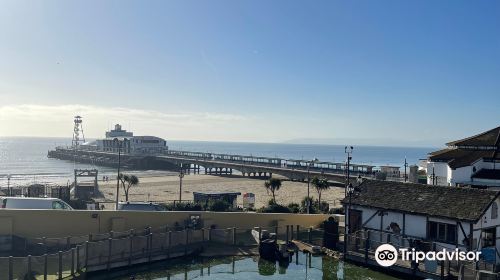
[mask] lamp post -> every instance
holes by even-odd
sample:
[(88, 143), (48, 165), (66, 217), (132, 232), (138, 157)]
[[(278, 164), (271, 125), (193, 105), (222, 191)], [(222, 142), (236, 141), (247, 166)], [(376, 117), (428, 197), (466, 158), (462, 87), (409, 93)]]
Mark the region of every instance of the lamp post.
[(118, 160), (117, 177), (116, 196), (115, 206), (115, 210), (118, 210), (119, 197), (119, 193), (120, 175), (121, 155), (122, 142), (120, 142), (118, 138), (115, 138), (113, 141), (116, 145), (118, 148)]
[(179, 203), (183, 202), (182, 201), (182, 180), (184, 176), (183, 165), (181, 162), (180, 167), (180, 171), (179, 176), (178, 174), (180, 180), (179, 183)]
[(350, 161), (352, 160), (352, 156), (351, 156), (353, 151), (353, 147), (351, 146), (345, 146), (345, 153), (347, 154), (347, 158), (346, 175), (346, 182), (345, 197), (347, 197), (347, 187), (349, 183), (350, 177)]
[(347, 160), (346, 173), (347, 171), (345, 190), (345, 197), (346, 199), (349, 192), (349, 196), (348, 207), (345, 207), (345, 226), (344, 241), (343, 256), (344, 260), (346, 260), (347, 248), (348, 236), (349, 232), (350, 220), (351, 195), (353, 190), (352, 185), (350, 182), (350, 162), (352, 158), (351, 155), (352, 155), (353, 147), (351, 146), (345, 146), (345, 152), (347, 155)]
[(307, 208), (307, 214), (310, 214), (310, 207), (311, 203), (310, 194), (310, 170), (311, 164), (312, 166), (314, 162), (318, 161), (318, 159), (316, 157), (308, 162), (307, 169), (307, 202), (306, 200)]

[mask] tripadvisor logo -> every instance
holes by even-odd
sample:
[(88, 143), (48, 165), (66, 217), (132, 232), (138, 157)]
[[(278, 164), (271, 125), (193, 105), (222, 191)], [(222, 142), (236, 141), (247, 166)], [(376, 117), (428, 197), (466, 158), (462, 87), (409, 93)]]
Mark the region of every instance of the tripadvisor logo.
[(406, 261), (413, 261), (417, 263), (427, 260), (432, 261), (443, 261), (447, 260), (466, 261), (479, 261), (479, 259), (481, 252), (473, 251), (465, 252), (458, 249), (450, 250), (443, 249), (439, 251), (430, 251), (426, 252), (422, 251), (416, 251), (413, 247), (412, 249), (404, 248), (400, 248), (399, 251), (393, 246), (389, 244), (382, 244), (375, 250), (375, 261), (381, 266), (386, 267), (394, 265), (397, 261), (399, 256), (401, 256), (401, 260)]
[(376, 249), (375, 254), (375, 259), (380, 266), (386, 267), (391, 266), (395, 264), (398, 258), (398, 253), (395, 247), (389, 244), (382, 244)]

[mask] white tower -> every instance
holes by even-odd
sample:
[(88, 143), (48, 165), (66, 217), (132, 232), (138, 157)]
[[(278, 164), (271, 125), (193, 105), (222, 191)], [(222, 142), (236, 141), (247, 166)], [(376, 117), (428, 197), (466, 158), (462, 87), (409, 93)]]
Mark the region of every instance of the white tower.
[(79, 116), (75, 116), (74, 121), (74, 129), (72, 143), (72, 147), (77, 148), (79, 145), (84, 143), (86, 141), (85, 140), (82, 123), (82, 118)]

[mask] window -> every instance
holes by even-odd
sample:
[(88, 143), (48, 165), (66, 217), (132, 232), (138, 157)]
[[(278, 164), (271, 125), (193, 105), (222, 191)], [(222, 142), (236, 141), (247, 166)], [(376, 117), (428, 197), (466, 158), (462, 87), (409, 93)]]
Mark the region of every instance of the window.
[(491, 219), (496, 219), (498, 216), (498, 206), (496, 202), (494, 202), (492, 203), (491, 212)]
[(52, 208), (55, 209), (65, 209), (64, 205), (60, 202), (58, 201), (54, 201), (52, 204)]
[(429, 228), (428, 237), (429, 239), (440, 242), (454, 244), (456, 243), (456, 240), (457, 228), (455, 224), (450, 224), (434, 222), (430, 221), (429, 223), (428, 221), (428, 230)]

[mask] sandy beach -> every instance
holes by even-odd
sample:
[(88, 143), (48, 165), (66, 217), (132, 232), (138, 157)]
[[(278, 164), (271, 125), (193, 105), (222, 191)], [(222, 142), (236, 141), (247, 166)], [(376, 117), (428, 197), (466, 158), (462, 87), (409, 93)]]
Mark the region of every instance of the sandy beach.
[[(236, 176), (230, 177), (224, 177), (196, 174), (198, 175), (186, 175), (183, 179), (183, 185), (182, 200), (193, 200), (193, 191), (206, 192), (231, 192), (254, 193), (256, 197), (256, 207), (259, 208), (265, 205), (272, 196), (266, 192), (264, 185), (265, 180), (240, 177)], [(139, 185), (131, 188), (129, 198), (130, 201), (145, 201), (166, 202), (179, 199), (179, 177), (175, 175), (167, 176), (141, 176), (141, 174), (137, 174), (140, 181)], [(281, 189), (276, 192), (277, 201), (281, 204), (286, 205), (293, 202), (300, 203), (301, 199), (307, 196), (307, 183), (287, 181), (283, 181)], [(330, 203), (330, 207), (339, 206), (340, 202), (344, 195), (344, 189), (336, 187), (332, 187), (331, 189), (323, 192), (322, 196), (322, 200)], [(108, 182), (99, 181), (99, 187), (106, 200), (114, 201), (116, 190), (116, 180), (111, 180)], [(316, 200), (317, 194), (311, 184), (311, 194)], [(120, 189), (120, 200), (125, 200), (122, 187)], [(238, 196), (238, 205), (242, 205), (242, 196)]]

